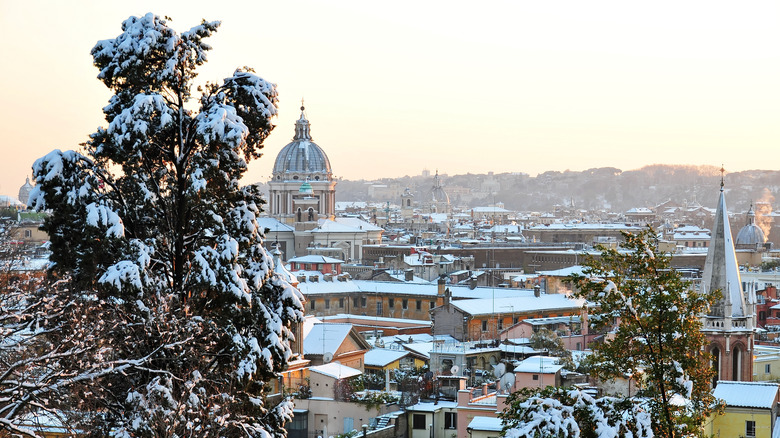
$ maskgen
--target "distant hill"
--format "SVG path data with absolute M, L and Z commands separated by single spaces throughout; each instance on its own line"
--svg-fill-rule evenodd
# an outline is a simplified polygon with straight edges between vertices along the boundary
M 650 165 L 636 170 L 623 171 L 614 167 L 595 168 L 582 171 L 548 171 L 533 177 L 523 173 L 440 175 L 452 204 L 467 207 L 503 202 L 507 209 L 522 211 L 551 211 L 558 206 L 589 210 L 606 210 L 621 212 L 637 207 L 652 207 L 668 201 L 678 204 L 696 202 L 706 207 L 715 207 L 721 177 L 719 168 L 712 166 L 676 165 Z M 426 200 L 433 184 L 433 177 L 406 176 L 399 178 L 389 178 L 373 181 L 339 181 L 336 194 L 337 201 L 401 202 L 391 191 L 397 193 L 407 187 L 414 193 L 416 200 Z M 751 202 L 766 201 L 775 209 L 774 200 L 780 190 L 780 170 L 751 170 L 725 174 L 728 208 L 735 212 L 746 211 Z M 369 196 L 371 183 L 386 185 L 390 189 L 374 190 L 375 196 Z

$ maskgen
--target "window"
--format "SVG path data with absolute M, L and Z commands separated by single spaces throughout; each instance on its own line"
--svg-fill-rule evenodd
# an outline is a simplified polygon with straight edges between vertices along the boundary
M 344 308 L 344 298 L 339 298 L 339 308 Z
M 287 423 L 286 427 L 288 431 L 288 438 L 306 438 L 308 429 L 308 414 L 304 412 L 302 413 L 294 413 L 293 422 Z
M 422 301 L 420 300 L 416 300 L 416 310 L 418 310 L 418 311 L 422 309 Z
M 389 308 L 394 308 L 394 298 L 389 298 L 388 301 Z
M 445 429 L 456 429 L 457 427 L 457 413 L 455 412 L 445 412 Z
M 408 301 L 407 299 L 403 299 L 402 302 L 402 308 L 404 309 L 408 309 Z
M 346 434 L 346 432 L 351 432 L 354 428 L 354 421 L 353 417 L 344 417 L 344 430 Z
M 378 316 L 382 316 L 383 312 L 383 302 L 381 301 L 377 301 L 376 306 L 376 315 Z
M 310 310 L 315 310 L 315 300 L 312 300 L 310 303 Z
M 329 309 L 330 307 L 330 301 L 329 299 L 325 299 L 324 302 L 325 309 Z
M 532 376 L 532 380 L 537 381 L 539 380 L 539 375 L 537 374 L 533 374 Z
M 488 330 L 488 325 L 487 320 L 483 320 L 482 323 L 482 331 L 485 332 Z
M 429 304 L 429 309 L 432 309 L 436 307 L 436 305 L 435 301 L 430 301 Z
M 413 429 L 416 430 L 425 430 L 426 428 L 425 421 L 425 417 L 427 417 L 423 414 L 413 414 Z
M 502 330 L 503 328 L 503 319 L 499 318 L 498 321 L 498 330 Z
M 31 238 L 32 236 L 32 230 L 24 230 L 24 237 L 27 238 Z
M 353 297 L 353 307 L 357 308 L 359 305 L 359 298 L 357 297 Z
M 361 305 L 362 307 L 366 307 L 367 305 L 367 298 L 366 296 L 362 296 L 361 299 Z
M 765 364 L 765 374 L 771 374 L 771 364 Z
M 755 433 L 756 425 L 754 420 L 746 420 L 745 425 L 745 433 L 746 437 L 756 437 Z

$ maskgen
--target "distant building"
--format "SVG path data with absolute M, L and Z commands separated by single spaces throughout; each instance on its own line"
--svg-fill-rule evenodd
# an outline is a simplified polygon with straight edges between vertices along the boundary
M 270 214 L 288 225 L 306 222 L 316 223 L 317 219 L 333 219 L 335 210 L 335 191 L 336 181 L 333 176 L 329 159 L 323 150 L 312 140 L 309 122 L 306 118 L 303 105 L 301 108 L 301 114 L 295 125 L 295 134 L 292 142 L 283 147 L 276 158 L 273 169 L 272 178 L 269 182 L 270 194 Z
M 333 248 L 346 261 L 360 261 L 362 245 L 380 243 L 383 229 L 363 220 L 355 218 L 336 218 L 335 186 L 337 182 L 333 176 L 330 161 L 323 149 L 312 140 L 309 123 L 302 105 L 300 118 L 296 121 L 293 141 L 282 148 L 275 160 L 272 177 L 269 183 L 269 212 L 271 217 L 259 220 L 261 227 L 268 230 L 266 241 L 268 245 L 277 245 L 287 257 L 299 257 L 309 255 L 313 247 Z

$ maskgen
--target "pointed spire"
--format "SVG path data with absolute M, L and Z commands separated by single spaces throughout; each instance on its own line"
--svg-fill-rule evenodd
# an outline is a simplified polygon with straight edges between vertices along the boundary
M 297 278 L 285 268 L 284 264 L 282 260 L 282 253 L 279 248 L 279 244 L 275 243 L 273 245 L 274 249 L 270 252 L 273 255 L 274 269 L 273 268 L 274 273 L 295 287 L 297 287 L 298 283 Z
M 721 290 L 722 297 L 713 307 L 710 311 L 710 315 L 730 318 L 746 316 L 746 306 L 744 294 L 742 290 L 739 269 L 729 224 L 728 213 L 726 206 L 722 179 L 719 200 L 717 205 L 711 239 L 704 267 L 703 279 L 706 291 Z
M 296 122 L 295 131 L 295 135 L 293 140 L 312 140 L 310 132 L 310 124 L 306 117 L 305 112 L 305 108 L 303 98 L 301 101 L 302 103 L 300 108 L 301 114 L 299 118 Z

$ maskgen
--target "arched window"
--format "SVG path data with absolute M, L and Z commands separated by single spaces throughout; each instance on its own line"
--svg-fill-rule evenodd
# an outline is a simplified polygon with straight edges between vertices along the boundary
M 411 205 L 410 204 L 411 200 L 409 199 L 406 200 L 406 205 L 407 207 Z
M 301 208 L 298 208 L 297 211 L 297 221 L 300 222 L 302 221 L 302 212 Z
M 732 367 L 732 373 L 731 380 L 736 381 L 740 381 L 742 380 L 741 376 L 742 372 L 742 360 L 743 352 L 741 347 L 735 346 L 733 350 L 732 356 L 733 360 Z
M 308 221 L 313 221 L 314 219 L 314 212 L 312 208 L 309 208 L 308 211 Z
M 712 361 L 711 363 L 713 368 L 715 372 L 713 378 L 712 384 L 713 388 L 717 385 L 717 383 L 720 378 L 720 351 L 717 346 L 712 348 L 711 353 L 712 357 Z

